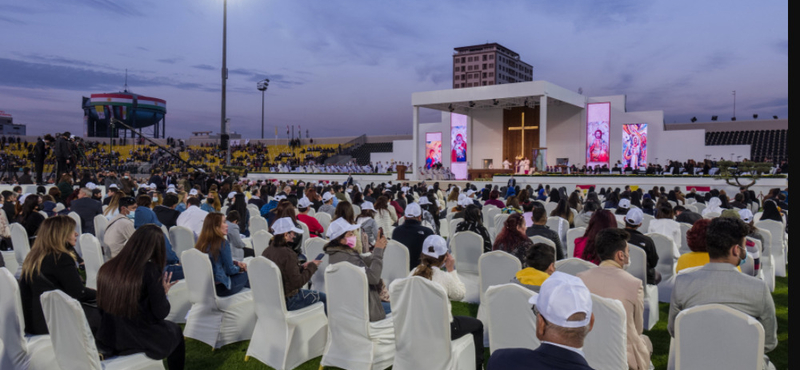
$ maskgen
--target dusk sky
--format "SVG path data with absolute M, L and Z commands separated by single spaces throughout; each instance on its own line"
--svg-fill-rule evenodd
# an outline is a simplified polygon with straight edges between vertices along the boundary
M 736 111 L 738 118 L 788 116 L 788 1 L 502 1 L 292 1 L 228 0 L 228 112 L 233 130 L 253 139 L 261 134 L 261 96 L 255 82 L 268 77 L 272 82 L 266 96 L 266 138 L 273 138 L 276 125 L 284 138 L 287 125 L 300 125 L 314 137 L 372 134 L 411 134 L 411 93 L 452 88 L 452 48 L 495 41 L 519 53 L 523 61 L 533 65 L 533 79 L 548 81 L 588 96 L 627 94 L 629 111 L 663 110 L 667 122 L 688 122 L 693 115 L 706 122 L 712 114 L 728 121 L 733 113 L 732 91 L 736 89 Z M 167 100 L 167 136 L 188 137 L 191 131 L 220 131 L 220 82 L 223 0 L 116 1 L 108 0 L 0 0 L 0 109 L 13 115 L 15 123 L 27 124 L 28 135 L 67 130 L 82 134 L 81 97 L 96 93 L 121 91 L 127 67 L 129 90 L 139 94 Z M 439 121 L 438 112 L 425 111 L 422 122 Z

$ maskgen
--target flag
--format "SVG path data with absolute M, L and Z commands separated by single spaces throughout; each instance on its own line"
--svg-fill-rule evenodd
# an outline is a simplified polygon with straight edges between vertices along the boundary
M 278 134 L 278 129 L 276 125 L 275 127 L 275 135 L 277 138 Z
M 122 108 L 121 106 L 121 118 L 122 120 L 126 120 L 127 118 L 126 114 L 127 112 L 127 107 L 123 106 Z
M 99 119 L 103 120 L 104 119 L 105 119 L 104 107 L 102 106 L 95 106 L 95 109 L 97 113 Z

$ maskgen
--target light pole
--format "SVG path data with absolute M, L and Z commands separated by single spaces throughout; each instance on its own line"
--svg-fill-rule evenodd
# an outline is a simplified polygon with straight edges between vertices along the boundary
M 226 81 L 227 77 L 226 56 L 226 42 L 227 20 L 227 0 L 223 0 L 223 33 L 222 56 L 222 67 L 221 74 L 222 84 L 221 107 L 221 127 L 220 140 L 223 141 L 223 136 L 227 135 L 226 118 Z M 228 147 L 226 150 L 226 165 L 230 167 L 230 147 L 228 142 Z
M 268 88 L 269 83 L 269 79 L 265 79 L 257 83 L 257 89 L 262 92 L 262 116 L 261 135 L 262 141 L 264 138 L 264 112 L 265 92 Z

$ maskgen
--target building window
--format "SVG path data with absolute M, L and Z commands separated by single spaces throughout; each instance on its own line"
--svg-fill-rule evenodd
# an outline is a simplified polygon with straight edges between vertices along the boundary
M 487 85 L 487 82 L 485 81 L 483 81 L 482 85 L 485 86 Z
M 461 68 L 461 72 L 464 72 L 465 70 L 465 66 L 462 65 Z
M 492 85 L 495 83 L 493 81 L 489 81 L 488 84 L 488 85 Z
M 472 65 L 468 65 L 470 66 L 467 66 L 467 70 L 470 71 L 472 70 Z
M 494 63 L 490 63 L 489 66 L 489 68 L 494 68 Z
M 494 72 L 489 72 L 489 77 L 494 77 Z
M 461 57 L 461 63 L 465 63 L 465 57 Z
M 487 61 L 487 55 L 484 54 L 482 58 L 483 61 Z
M 461 76 L 461 80 L 466 80 L 466 77 L 463 73 Z
M 483 78 L 487 78 L 487 74 L 485 71 L 482 75 Z
M 482 68 L 482 69 L 486 70 L 484 69 L 487 69 L 487 63 L 483 63 Z
M 461 86 L 462 88 L 465 87 L 465 83 L 461 83 Z
M 495 58 L 494 54 L 490 55 L 489 56 L 489 60 L 494 60 L 494 56 Z

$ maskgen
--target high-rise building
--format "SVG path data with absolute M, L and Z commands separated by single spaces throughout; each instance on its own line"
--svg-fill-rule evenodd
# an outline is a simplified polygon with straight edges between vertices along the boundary
M 520 60 L 519 54 L 497 43 L 489 43 L 479 45 L 460 47 L 453 49 L 457 52 L 453 55 L 453 88 L 461 88 L 532 81 L 532 66 Z

